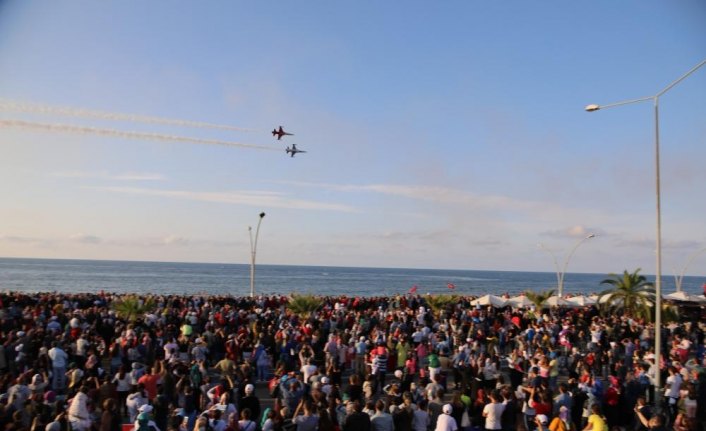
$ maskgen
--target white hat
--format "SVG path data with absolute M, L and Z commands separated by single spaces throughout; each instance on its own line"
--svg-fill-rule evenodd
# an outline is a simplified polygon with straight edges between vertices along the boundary
M 325 385 L 329 383 L 329 378 L 325 376 L 322 376 L 320 380 L 323 385 Z
M 254 390 L 254 386 L 251 384 L 247 384 L 245 387 L 245 393 L 247 394 L 251 394 Z
M 15 334 L 19 337 L 24 337 L 26 335 L 25 331 L 19 331 Z
M 144 404 L 138 408 L 138 411 L 144 413 L 148 413 L 152 411 L 153 409 L 154 408 L 150 405 L 148 404 Z
M 401 379 L 403 377 L 403 373 L 402 370 L 396 370 L 394 373 L 394 374 L 397 379 Z
M 442 412 L 445 414 L 449 414 L 449 416 L 452 412 L 453 408 L 451 404 L 445 404 L 442 409 Z
M 200 338 L 196 338 L 195 341 L 196 344 L 198 344 L 202 343 L 202 339 Z
M 541 424 L 548 424 L 549 420 L 547 416 L 546 415 L 540 414 L 541 415 L 537 415 L 536 418 Z

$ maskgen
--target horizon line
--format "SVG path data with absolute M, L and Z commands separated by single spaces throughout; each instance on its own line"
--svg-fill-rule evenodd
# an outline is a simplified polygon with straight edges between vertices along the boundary
M 331 265 L 312 265 L 269 263 L 258 263 L 257 266 L 313 267 L 334 268 L 383 269 L 400 270 L 433 271 L 459 271 L 492 272 L 527 273 L 550 274 L 556 274 L 556 271 L 510 270 L 486 269 L 469 269 L 447 268 L 394 267 L 382 266 L 353 266 Z M 0 256 L 0 260 L 31 260 L 64 261 L 105 262 L 140 263 L 172 264 L 219 265 L 249 266 L 251 263 L 221 262 L 172 261 L 138 260 L 108 259 L 72 258 L 23 257 Z M 567 271 L 566 274 L 604 275 L 621 274 L 617 272 L 571 272 Z M 706 277 L 706 275 L 691 275 L 685 274 L 684 277 Z M 664 274 L 663 272 L 662 277 L 673 277 L 675 274 Z M 647 277 L 655 277 L 655 274 L 641 274 Z

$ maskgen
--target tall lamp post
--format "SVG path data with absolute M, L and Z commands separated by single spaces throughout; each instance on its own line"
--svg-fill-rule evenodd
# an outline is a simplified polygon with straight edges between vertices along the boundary
M 657 367 L 654 383 L 656 398 L 658 403 L 660 400 L 659 395 L 662 387 L 660 370 L 659 369 L 661 361 L 661 321 L 662 313 L 661 306 L 662 302 L 661 291 L 661 268 L 662 264 L 661 253 L 661 212 L 660 189 L 660 164 L 659 141 L 659 98 L 706 63 L 706 59 L 698 64 L 676 80 L 671 83 L 655 95 L 603 105 L 591 104 L 586 106 L 585 110 L 589 112 L 597 111 L 601 109 L 648 101 L 653 101 L 654 111 L 655 151 L 656 193 L 656 271 L 655 294 L 656 298 L 655 305 L 655 363 Z
M 539 247 L 551 255 L 553 259 L 556 271 L 557 278 L 558 296 L 563 298 L 564 285 L 564 281 L 566 272 L 569 262 L 573 255 L 581 244 L 586 241 L 597 236 L 594 234 L 590 234 L 585 237 L 578 240 L 566 257 L 562 268 L 560 268 L 556 255 L 542 244 L 540 242 Z
M 678 276 L 675 271 L 675 284 L 677 293 L 682 291 L 682 284 L 684 276 L 688 267 L 697 256 L 705 252 L 706 252 L 706 248 L 701 248 L 703 249 L 698 250 L 690 255 Z
M 254 296 L 255 269 L 256 253 L 260 227 L 262 221 L 265 215 L 266 215 L 264 211 L 259 214 L 259 218 L 258 222 L 254 241 L 253 242 L 252 227 L 248 225 L 248 228 L 250 239 L 251 256 L 250 273 L 250 297 L 253 298 Z

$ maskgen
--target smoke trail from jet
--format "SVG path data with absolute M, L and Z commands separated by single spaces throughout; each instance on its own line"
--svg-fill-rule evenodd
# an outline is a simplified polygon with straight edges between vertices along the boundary
M 254 132 L 258 130 L 204 122 L 172 119 L 131 114 L 115 113 L 78 108 L 51 106 L 42 104 L 22 102 L 0 99 L 0 111 L 22 112 L 26 113 L 43 114 L 48 114 L 82 118 L 91 118 L 116 121 L 122 121 L 181 126 L 199 128 L 217 129 L 242 132 Z
M 204 139 L 171 135 L 152 133 L 128 131 L 61 124 L 54 124 L 16 120 L 0 119 L 0 127 L 9 127 L 52 132 L 71 133 L 85 135 L 96 135 L 137 140 L 146 140 L 166 142 L 178 142 L 209 145 L 218 145 L 222 146 L 246 148 L 271 151 L 281 151 L 281 148 L 228 141 Z

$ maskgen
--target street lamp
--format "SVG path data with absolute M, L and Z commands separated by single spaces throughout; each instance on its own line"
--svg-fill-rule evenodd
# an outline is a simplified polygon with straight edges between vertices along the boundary
M 661 216 L 660 183 L 659 128 L 659 98 L 668 91 L 683 80 L 705 64 L 706 60 L 704 60 L 653 96 L 650 96 L 603 105 L 591 104 L 585 107 L 585 111 L 592 112 L 607 108 L 653 100 L 654 112 L 655 151 L 656 193 L 656 271 L 655 294 L 656 298 L 655 305 L 655 363 L 657 366 L 657 370 L 655 378 L 655 392 L 658 403 L 661 389 L 661 375 L 659 370 L 661 357 L 661 316 L 662 312 L 661 307 L 662 300 L 661 295 Z
M 578 240 L 566 257 L 562 268 L 560 269 L 556 255 L 541 243 L 539 245 L 540 248 L 548 253 L 552 256 L 554 263 L 556 271 L 557 278 L 558 296 L 563 298 L 564 285 L 564 281 L 566 272 L 569 262 L 571 258 L 578 248 L 583 242 L 596 236 L 595 234 L 590 234 L 585 237 Z
M 254 241 L 253 243 L 252 227 L 248 225 L 248 228 L 250 239 L 251 256 L 250 275 L 250 297 L 253 298 L 254 296 L 255 267 L 257 245 L 259 234 L 260 227 L 262 220 L 266 214 L 262 211 L 259 215 L 259 218 Z
M 706 252 L 706 248 L 701 248 L 703 249 L 698 250 L 690 255 L 678 276 L 675 271 L 675 280 L 676 292 L 682 292 L 682 286 L 683 278 L 685 274 L 688 267 L 691 263 L 696 257 L 704 252 Z

